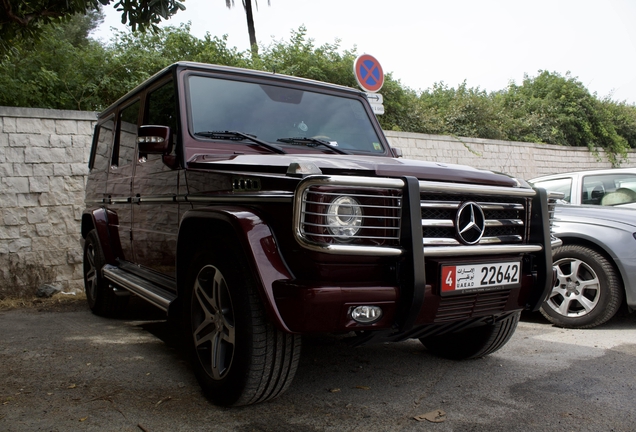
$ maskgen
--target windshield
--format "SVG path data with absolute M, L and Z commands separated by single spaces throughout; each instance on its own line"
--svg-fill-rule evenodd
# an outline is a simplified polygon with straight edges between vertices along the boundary
M 296 137 L 320 139 L 339 149 L 375 153 L 383 153 L 384 149 L 373 127 L 370 119 L 361 101 L 349 98 L 289 88 L 192 75 L 188 79 L 189 98 L 192 134 L 198 134 L 214 131 L 237 131 L 257 137 L 261 140 L 281 144 L 278 140 Z M 303 143 L 292 141 L 287 145 L 299 145 Z

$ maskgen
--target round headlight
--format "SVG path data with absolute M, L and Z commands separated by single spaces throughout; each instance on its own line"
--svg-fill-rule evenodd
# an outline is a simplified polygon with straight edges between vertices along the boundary
M 333 201 L 329 206 L 327 212 L 327 222 L 329 232 L 335 237 L 341 240 L 350 239 L 358 233 L 362 224 L 362 210 L 358 201 L 352 197 L 346 196 L 340 196 Z

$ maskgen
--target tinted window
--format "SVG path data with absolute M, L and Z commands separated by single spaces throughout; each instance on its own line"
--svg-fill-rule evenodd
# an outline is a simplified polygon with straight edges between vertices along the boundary
M 114 121 L 111 119 L 100 125 L 97 129 L 97 141 L 94 155 L 94 159 L 92 169 L 101 171 L 107 169 L 109 165 L 109 160 L 110 150 L 114 135 Z
M 302 137 L 315 137 L 328 141 L 343 149 L 350 149 L 367 152 L 382 153 L 384 150 L 361 101 L 344 97 L 276 86 L 234 81 L 192 75 L 189 79 L 189 92 L 192 133 L 215 131 L 240 131 L 270 142 L 276 142 L 279 138 Z
M 114 165 L 123 166 L 132 163 L 134 156 L 137 134 L 137 126 L 140 102 L 137 101 L 120 112 L 119 121 L 119 138 L 118 157 L 113 159 Z
M 175 98 L 175 94 L 172 81 L 149 93 L 147 104 L 147 112 L 145 124 L 150 125 L 156 125 L 169 126 L 174 134 L 177 129 Z

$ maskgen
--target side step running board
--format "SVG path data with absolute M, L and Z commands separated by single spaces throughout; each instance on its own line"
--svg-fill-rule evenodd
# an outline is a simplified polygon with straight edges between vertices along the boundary
M 103 276 L 110 282 L 139 296 L 166 312 L 171 302 L 176 299 L 176 295 L 161 288 L 149 281 L 131 273 L 114 266 L 107 264 L 102 269 Z

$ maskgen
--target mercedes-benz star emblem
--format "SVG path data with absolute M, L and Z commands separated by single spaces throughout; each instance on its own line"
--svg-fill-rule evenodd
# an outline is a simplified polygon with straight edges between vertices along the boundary
M 457 237 L 459 241 L 465 244 L 470 245 L 478 243 L 482 237 L 485 227 L 485 217 L 482 209 L 477 203 L 470 201 L 462 204 L 458 209 L 455 224 Z

